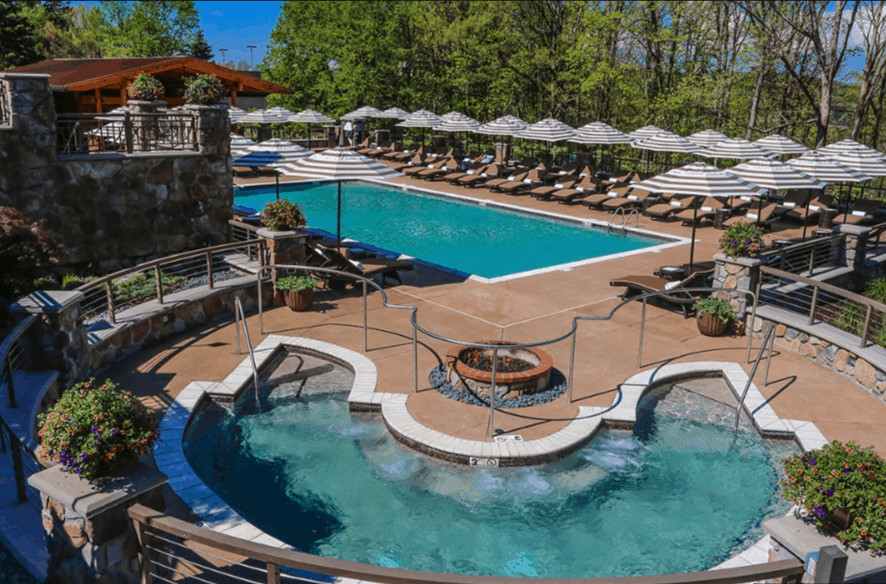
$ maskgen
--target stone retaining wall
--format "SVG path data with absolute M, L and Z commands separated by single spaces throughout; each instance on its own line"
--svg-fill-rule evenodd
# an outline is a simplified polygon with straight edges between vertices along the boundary
M 13 206 L 34 220 L 46 219 L 53 241 L 58 245 L 61 264 L 75 266 L 91 264 L 94 271 L 106 272 L 126 267 L 157 256 L 224 242 L 228 221 L 232 216 L 233 195 L 230 153 L 230 122 L 226 112 L 215 106 L 185 106 L 195 119 L 197 151 L 64 156 L 56 154 L 56 117 L 54 101 L 46 75 L 0 73 L 0 81 L 11 95 L 12 125 L 0 127 L 0 206 Z M 156 111 L 157 103 L 142 107 L 140 111 Z

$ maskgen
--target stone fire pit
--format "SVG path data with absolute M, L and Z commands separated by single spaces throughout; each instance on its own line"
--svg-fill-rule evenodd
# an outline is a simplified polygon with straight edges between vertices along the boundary
M 536 348 L 527 349 L 510 347 L 506 342 L 497 349 L 498 361 L 495 378 L 496 384 L 495 398 L 499 399 L 523 396 L 545 390 L 550 383 L 553 364 L 551 356 L 546 352 Z M 470 391 L 487 398 L 492 382 L 492 349 L 481 349 L 464 346 L 457 346 L 447 352 L 446 363 L 448 368 L 446 380 L 456 386 L 466 386 Z M 482 341 L 488 344 L 498 344 L 492 342 Z

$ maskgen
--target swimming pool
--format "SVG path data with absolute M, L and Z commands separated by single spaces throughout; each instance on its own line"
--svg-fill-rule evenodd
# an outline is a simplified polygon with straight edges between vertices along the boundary
M 491 279 L 526 275 L 557 266 L 561 267 L 619 254 L 635 252 L 674 241 L 646 235 L 607 233 L 604 229 L 496 207 L 474 204 L 460 200 L 370 183 L 344 182 L 342 186 L 342 236 L 386 250 L 406 255 L 465 274 Z M 335 234 L 337 197 L 335 182 L 281 185 L 281 197 L 298 203 L 303 207 L 309 226 Z M 235 204 L 258 212 L 276 196 L 274 187 L 235 188 Z
M 763 440 L 748 423 L 736 436 L 730 430 L 735 407 L 687 390 L 662 388 L 649 393 L 640 404 L 634 431 L 601 430 L 589 445 L 561 461 L 534 467 L 490 468 L 457 467 L 419 454 L 393 440 L 377 415 L 349 413 L 345 392 L 354 377 L 344 368 L 327 366 L 327 372 L 267 389 L 259 412 L 248 391 L 232 407 L 209 403 L 199 410 L 185 433 L 184 450 L 193 469 L 208 486 L 253 525 L 299 549 L 321 555 L 385 566 L 468 574 L 556 577 L 623 576 L 711 569 L 761 536 L 761 519 L 785 514 L 789 505 L 779 498 L 777 461 L 795 449 L 787 443 Z M 317 371 L 322 365 L 306 361 L 303 368 Z

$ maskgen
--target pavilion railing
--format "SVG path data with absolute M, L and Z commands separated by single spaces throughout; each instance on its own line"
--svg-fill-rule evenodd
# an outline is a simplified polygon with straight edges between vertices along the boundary
M 61 154 L 89 154 L 176 151 L 198 151 L 195 116 L 189 112 L 137 113 L 126 112 L 122 114 L 59 114 L 56 122 L 57 132 L 57 152 Z

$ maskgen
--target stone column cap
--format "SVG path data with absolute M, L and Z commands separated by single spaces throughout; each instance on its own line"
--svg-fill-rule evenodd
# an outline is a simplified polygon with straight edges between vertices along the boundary
M 75 291 L 47 290 L 34 292 L 12 304 L 10 310 L 14 312 L 25 312 L 31 314 L 38 314 L 57 313 L 74 304 L 79 302 L 85 296 L 83 292 Z
M 28 484 L 43 494 L 55 499 L 81 516 L 88 519 L 166 483 L 169 477 L 155 468 L 141 462 L 114 475 L 90 482 L 74 474 L 63 471 L 60 464 L 34 474 L 28 478 Z
M 834 232 L 844 233 L 850 235 L 860 236 L 869 233 L 873 227 L 867 226 L 847 224 L 838 224 L 833 227 Z
M 298 237 L 302 238 L 306 238 L 308 234 L 302 230 L 282 231 L 273 231 L 267 228 L 262 228 L 256 231 L 258 236 L 266 239 L 277 240 L 289 239 Z
M 29 73 L 7 72 L 0 72 L 0 78 L 11 79 L 49 79 L 51 75 L 44 73 Z
M 763 260 L 756 258 L 749 258 L 745 257 L 735 258 L 722 253 L 718 253 L 713 256 L 715 260 L 729 263 L 733 263 L 749 267 L 753 267 L 762 264 Z

